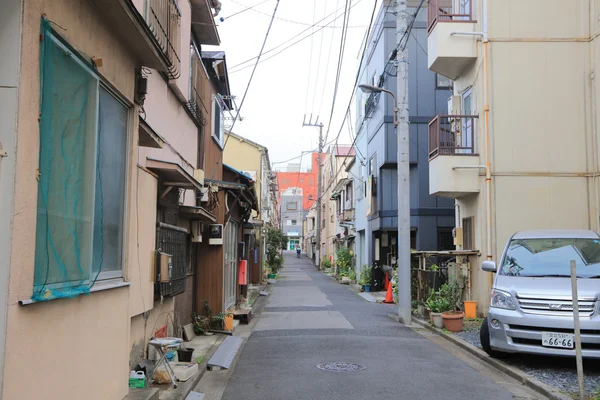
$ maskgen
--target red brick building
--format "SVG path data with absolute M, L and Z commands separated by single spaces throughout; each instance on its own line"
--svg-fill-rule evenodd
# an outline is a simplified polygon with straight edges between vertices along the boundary
M 311 153 L 311 169 L 307 172 L 301 172 L 301 167 L 300 165 L 297 172 L 277 172 L 277 176 L 280 194 L 290 187 L 297 187 L 302 189 L 303 197 L 302 206 L 304 210 L 308 211 L 317 197 L 318 173 L 318 153 Z M 322 161 L 324 158 L 324 153 L 322 156 Z

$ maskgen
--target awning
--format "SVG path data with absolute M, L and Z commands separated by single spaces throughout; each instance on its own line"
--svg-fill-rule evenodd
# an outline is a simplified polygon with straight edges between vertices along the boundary
M 211 11 L 210 0 L 191 0 L 191 8 L 192 32 L 199 42 L 208 45 L 213 45 L 217 46 L 220 45 L 220 40 L 212 10 Z
M 201 191 L 202 185 L 197 180 L 182 168 L 179 164 L 171 162 L 158 160 L 147 158 L 146 161 L 146 168 L 158 175 L 162 184 L 168 188 L 160 195 L 161 200 L 173 187 Z
M 164 140 L 140 117 L 139 124 L 139 137 L 138 142 L 139 146 L 144 147 L 158 148 L 162 148 L 164 144 Z
M 217 218 L 212 214 L 203 208 L 194 206 L 180 206 L 179 210 L 183 217 L 187 218 L 191 220 L 197 220 L 215 223 L 217 222 Z

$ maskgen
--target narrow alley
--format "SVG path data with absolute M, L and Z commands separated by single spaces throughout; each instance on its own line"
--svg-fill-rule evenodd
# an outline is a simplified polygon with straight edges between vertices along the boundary
M 395 310 L 393 305 L 369 303 L 350 289 L 316 270 L 304 255 L 299 259 L 291 252 L 286 252 L 284 267 L 276 284 L 267 286 L 270 293 L 259 307 L 247 341 L 234 367 L 229 371 L 207 372 L 196 389 L 206 394 L 208 399 L 244 400 L 265 399 L 446 399 L 543 399 L 508 377 L 460 354 L 455 357 L 445 343 L 434 344 L 427 334 L 407 328 L 387 316 Z M 351 371 L 337 373 L 321 369 L 326 364 L 335 362 L 356 364 Z M 224 393 L 218 389 L 217 381 L 226 386 Z

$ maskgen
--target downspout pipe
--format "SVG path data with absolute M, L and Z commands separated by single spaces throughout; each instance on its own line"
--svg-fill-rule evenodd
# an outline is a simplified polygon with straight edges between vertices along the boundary
M 483 37 L 484 59 L 484 117 L 485 139 L 485 143 L 486 191 L 486 216 L 487 218 L 486 231 L 487 247 L 486 245 L 487 256 L 487 260 L 492 260 L 492 207 L 491 184 L 491 163 L 489 153 L 489 67 L 489 51 L 488 47 L 489 43 L 488 30 L 488 0 L 483 0 Z

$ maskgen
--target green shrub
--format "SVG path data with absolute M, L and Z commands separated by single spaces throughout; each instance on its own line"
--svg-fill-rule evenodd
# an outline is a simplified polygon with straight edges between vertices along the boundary
M 338 249 L 336 253 L 337 258 L 336 263 L 337 271 L 339 275 L 343 276 L 347 276 L 352 266 L 352 256 L 349 249 L 347 247 L 343 247 Z
M 324 269 L 330 269 L 332 265 L 330 261 L 327 257 L 323 257 L 321 264 L 321 267 Z
M 362 285 L 370 285 L 371 283 L 371 267 L 367 265 L 363 265 L 361 268 L 360 273 L 360 277 L 359 284 Z

